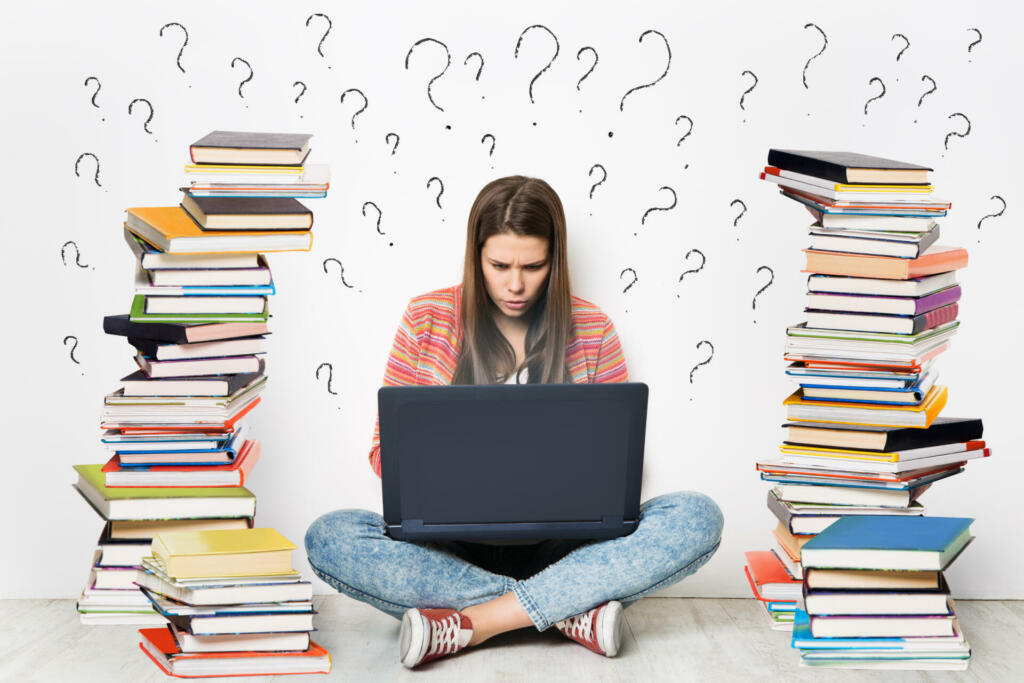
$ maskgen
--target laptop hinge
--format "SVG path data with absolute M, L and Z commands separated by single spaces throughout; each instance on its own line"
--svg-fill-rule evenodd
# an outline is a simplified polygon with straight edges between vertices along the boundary
M 608 527 L 621 527 L 623 523 L 623 518 L 621 515 L 615 516 L 608 515 L 604 515 L 602 518 L 602 524 Z

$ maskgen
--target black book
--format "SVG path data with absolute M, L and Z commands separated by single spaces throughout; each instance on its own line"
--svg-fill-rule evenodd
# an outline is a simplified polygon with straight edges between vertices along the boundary
M 858 153 L 835 151 L 791 150 L 769 149 L 768 164 L 783 169 L 840 183 L 861 184 L 928 184 L 928 172 L 932 168 L 890 159 Z
M 977 418 L 936 417 L 929 429 L 879 426 L 831 424 L 808 422 L 790 422 L 782 425 L 790 430 L 786 443 L 794 445 L 807 445 L 882 452 L 902 451 L 964 442 L 981 439 L 983 432 L 982 420 Z
M 205 163 L 230 165 L 245 164 L 268 165 L 293 165 L 302 164 L 310 151 L 309 144 L 311 134 L 233 131 L 213 131 L 195 142 L 189 147 L 193 163 Z
M 104 316 L 103 331 L 108 334 L 177 344 L 228 339 L 267 334 L 267 322 L 180 323 L 168 322 L 132 322 L 128 314 Z

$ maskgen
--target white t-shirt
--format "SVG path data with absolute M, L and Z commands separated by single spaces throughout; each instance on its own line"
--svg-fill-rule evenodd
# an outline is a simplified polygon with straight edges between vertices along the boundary
M 519 379 L 518 383 L 522 384 L 526 384 L 528 381 L 528 368 L 524 365 L 518 372 Z M 515 374 L 511 374 L 505 383 L 508 384 L 516 384 L 517 382 Z

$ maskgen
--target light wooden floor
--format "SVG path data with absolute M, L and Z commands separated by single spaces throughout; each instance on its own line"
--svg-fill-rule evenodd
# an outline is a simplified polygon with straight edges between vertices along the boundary
M 789 633 L 770 631 L 758 605 L 751 599 L 689 599 L 665 598 L 644 600 L 626 610 L 622 650 L 616 659 L 603 658 L 564 638 L 554 628 L 542 633 L 527 629 L 500 636 L 479 647 L 408 672 L 396 661 L 398 621 L 341 595 L 315 596 L 317 611 L 315 639 L 330 651 L 334 667 L 329 677 L 305 676 L 293 680 L 388 681 L 392 680 L 497 681 L 671 681 L 939 681 L 1020 681 L 1024 675 L 1024 601 L 958 601 L 961 624 L 973 649 L 973 659 L 967 672 L 852 672 L 813 671 L 798 667 L 798 655 L 788 646 Z M 135 626 L 80 626 L 73 600 L 0 600 L 0 681 L 74 681 L 137 682 L 169 680 L 139 650 Z M 248 678 L 235 677 L 218 679 L 227 682 L 270 681 L 272 677 Z

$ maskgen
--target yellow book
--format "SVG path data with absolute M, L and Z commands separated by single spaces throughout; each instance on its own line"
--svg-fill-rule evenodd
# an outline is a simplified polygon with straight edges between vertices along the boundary
M 861 451 L 860 450 L 844 449 L 787 444 L 781 444 L 780 449 L 781 453 L 800 455 L 809 455 L 879 462 L 899 462 L 899 452 L 893 452 Z
M 181 206 L 166 207 L 137 207 L 127 209 L 125 227 L 131 232 L 163 252 L 174 254 L 246 253 L 253 252 L 310 251 L 312 244 L 312 232 L 308 230 L 285 230 L 251 231 L 242 230 L 214 231 L 202 229 Z
M 251 529 L 221 529 L 213 530 L 162 532 L 153 538 L 151 552 L 166 568 L 167 575 L 175 578 L 228 577 L 275 575 L 288 575 L 296 573 L 291 564 L 291 556 L 296 546 L 273 528 L 255 528 Z
M 851 402 L 827 401 L 810 401 L 802 399 L 802 389 L 796 391 L 785 400 L 784 404 L 787 408 L 787 419 L 793 421 L 819 422 L 843 424 L 855 424 L 872 426 L 928 428 L 946 404 L 948 396 L 947 386 L 934 385 L 928 392 L 921 404 L 908 406 Z

